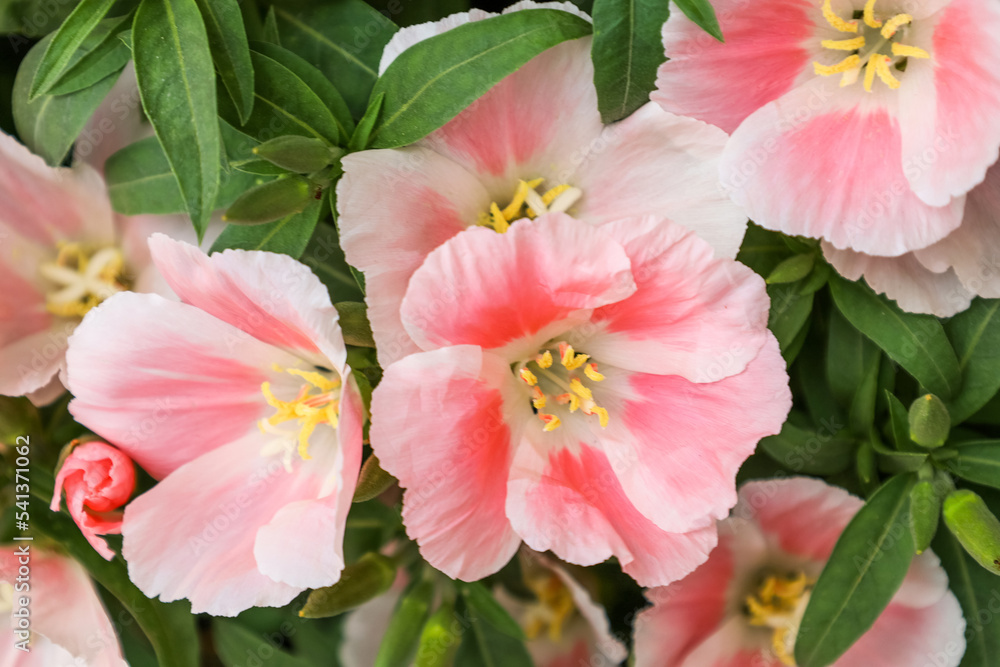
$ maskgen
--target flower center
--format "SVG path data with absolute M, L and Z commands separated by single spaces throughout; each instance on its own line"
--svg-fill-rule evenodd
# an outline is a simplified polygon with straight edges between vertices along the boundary
M 568 343 L 561 342 L 549 349 L 545 349 L 534 358 L 518 365 L 517 373 L 521 380 L 531 388 L 532 405 L 537 415 L 545 425 L 543 430 L 547 432 L 555 430 L 563 423 L 556 414 L 542 412 L 552 400 L 555 404 L 568 406 L 570 414 L 579 410 L 586 415 L 596 415 L 602 428 L 607 426 L 609 419 L 608 410 L 597 405 L 590 387 L 585 384 L 584 379 L 597 383 L 604 381 L 604 376 L 598 371 L 596 362 L 588 362 L 589 355 L 576 353 Z M 554 365 L 553 351 L 557 352 L 562 368 Z M 581 368 L 584 377 L 580 377 Z
M 537 190 L 546 179 L 536 178 L 529 181 L 520 180 L 508 205 L 502 209 L 497 202 L 491 202 L 488 212 L 479 213 L 478 225 L 491 227 L 499 233 L 506 233 L 511 221 L 525 217 L 534 218 L 547 212 L 565 212 L 581 198 L 582 190 L 567 184 L 561 184 L 551 188 L 540 194 Z
M 772 647 L 776 656 L 785 666 L 794 667 L 794 646 L 797 633 L 815 581 L 808 578 L 801 570 L 792 575 L 771 575 L 766 577 L 754 593 L 745 599 L 745 611 L 750 625 L 773 629 L 772 640 Z
M 276 409 L 273 415 L 257 422 L 261 432 L 283 436 L 261 451 L 265 455 L 281 452 L 285 454 L 285 467 L 289 470 L 293 450 L 304 460 L 312 459 L 308 452 L 310 436 L 318 425 L 327 424 L 334 428 L 338 426 L 340 391 L 340 379 L 332 379 L 318 371 L 306 371 L 296 368 L 283 368 L 275 366 L 275 371 L 284 372 L 304 380 L 295 398 L 290 401 L 279 400 L 273 393 L 269 381 L 262 382 L 261 390 L 269 405 Z M 277 428 L 281 423 L 296 421 L 296 428 L 290 430 Z
M 840 84 L 843 88 L 856 82 L 864 69 L 864 89 L 871 93 L 876 76 L 892 90 L 898 89 L 901 85 L 894 72 L 904 72 L 908 58 L 930 58 L 930 54 L 921 48 L 897 42 L 908 33 L 907 27 L 912 21 L 912 16 L 902 13 L 880 19 L 875 12 L 876 0 L 868 0 L 861 15 L 865 27 L 860 26 L 857 19 L 845 20 L 832 11 L 831 0 L 824 0 L 822 9 L 824 17 L 832 27 L 843 33 L 858 34 L 857 37 L 838 40 L 824 40 L 820 43 L 824 48 L 851 53 L 837 64 L 827 66 L 814 61 L 814 73 L 824 76 L 842 75 Z
M 547 572 L 533 576 L 525 576 L 525 584 L 535 595 L 538 601 L 530 606 L 525 613 L 524 620 L 525 634 L 529 640 L 537 638 L 547 627 L 549 639 L 553 642 L 560 642 L 564 625 L 573 615 L 576 609 L 570 590 L 555 573 Z
M 52 314 L 63 317 L 81 317 L 115 293 L 127 290 L 129 286 L 123 275 L 124 256 L 118 247 L 105 247 L 89 253 L 78 243 L 61 243 L 56 260 L 40 264 L 39 270 L 42 276 L 55 285 L 47 294 L 46 307 Z

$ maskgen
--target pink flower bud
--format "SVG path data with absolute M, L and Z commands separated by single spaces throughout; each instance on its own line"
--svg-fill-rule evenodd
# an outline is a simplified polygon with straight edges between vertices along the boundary
M 135 471 L 131 459 L 119 450 L 103 441 L 90 441 L 75 447 L 62 465 L 56 477 L 54 495 L 50 508 L 58 512 L 63 489 L 66 496 L 66 504 L 70 514 L 88 541 L 105 559 L 111 560 L 115 554 L 98 535 L 121 534 L 123 511 L 115 511 L 127 502 L 135 487 Z

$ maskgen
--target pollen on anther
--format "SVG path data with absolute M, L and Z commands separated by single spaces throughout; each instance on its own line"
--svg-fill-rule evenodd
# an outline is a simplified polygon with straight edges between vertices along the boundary
M 533 372 L 526 368 L 520 368 L 519 375 L 522 380 L 530 386 L 536 386 L 538 381 L 537 378 Z
M 543 369 L 547 369 L 551 367 L 553 363 L 553 358 L 551 352 L 547 349 L 544 353 L 536 357 L 536 363 Z
M 599 382 L 604 380 L 605 376 L 599 372 L 598 372 L 596 363 L 590 363 L 585 366 L 584 371 L 586 377 L 595 382 Z
M 561 424 L 560 420 L 556 415 L 539 413 L 539 417 L 544 424 L 543 431 L 550 432 L 558 428 Z

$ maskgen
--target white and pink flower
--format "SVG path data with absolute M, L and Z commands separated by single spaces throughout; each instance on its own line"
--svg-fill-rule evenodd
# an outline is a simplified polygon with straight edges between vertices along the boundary
M 653 99 L 667 110 L 699 118 L 733 134 L 721 161 L 722 181 L 755 222 L 772 230 L 824 239 L 827 257 L 850 278 L 864 274 L 872 284 L 908 309 L 948 316 L 967 306 L 971 295 L 1000 295 L 999 259 L 991 254 L 1000 241 L 994 184 L 982 186 L 990 191 L 973 194 L 1000 155 L 1000 40 L 1000 7 L 989 0 L 765 0 L 749 6 L 738 0 L 721 0 L 715 4 L 727 42 L 717 43 L 680 12 L 673 12 L 662 33 L 669 61 L 661 67 Z M 970 239 L 986 237 L 986 249 L 963 253 Z
M 5 639 L 0 644 L 0 663 L 6 667 L 52 667 L 70 665 L 86 665 L 90 667 L 127 667 L 114 628 L 86 571 L 72 559 L 30 547 L 29 582 L 18 571 L 23 565 L 17 546 L 5 545 L 0 549 L 0 626 Z M 13 613 L 26 608 L 29 613 L 26 632 Z M 26 651 L 17 648 L 20 641 L 26 641 Z M 28 604 L 21 604 L 26 596 Z
M 123 512 L 119 508 L 126 504 L 135 488 L 135 471 L 132 461 L 121 451 L 101 441 L 90 441 L 75 446 L 62 464 L 55 479 L 55 488 L 50 507 L 52 511 L 59 511 L 62 495 L 65 490 L 67 510 L 93 548 L 106 559 L 111 560 L 115 555 L 100 535 L 121 534 Z
M 590 55 L 590 36 L 559 44 L 526 63 L 439 130 L 406 148 L 357 152 L 343 159 L 345 174 L 337 190 L 341 241 L 349 262 L 366 274 L 368 312 L 383 367 L 421 348 L 407 336 L 399 312 L 408 281 L 431 251 L 466 228 L 480 226 L 502 230 L 519 218 L 566 211 L 585 223 L 598 224 L 625 217 L 655 214 L 694 229 L 724 256 L 734 258 L 745 231 L 746 215 L 728 199 L 718 180 L 719 159 L 727 136 L 716 127 L 666 112 L 651 102 L 623 121 L 604 127 L 599 114 Z M 385 48 L 381 71 L 406 48 L 423 39 L 491 14 L 475 10 L 440 21 L 401 29 Z M 540 7 L 578 11 L 566 3 L 527 3 L 519 3 L 506 11 Z
M 231 616 L 251 606 L 283 606 L 302 590 L 336 583 L 343 567 L 342 539 L 361 460 L 363 408 L 356 384 L 346 365 L 346 350 L 327 290 L 305 266 L 286 256 L 265 252 L 229 250 L 209 257 L 193 246 L 154 234 L 149 243 L 154 262 L 181 301 L 177 303 L 152 294 L 119 293 L 88 314 L 71 339 L 68 357 L 68 384 L 75 397 L 69 408 L 75 418 L 121 449 L 161 482 L 126 506 L 122 528 L 130 578 L 147 594 L 167 601 L 189 597 L 194 611 Z
M 740 499 L 731 516 L 720 524 L 720 542 L 706 563 L 682 581 L 646 592 L 654 607 L 641 612 L 636 621 L 635 640 L 636 667 L 780 667 L 794 664 L 794 643 L 798 628 L 816 580 L 844 528 L 864 503 L 861 499 L 816 479 L 793 478 L 746 483 L 740 490 Z M 834 665 L 838 667 L 877 665 L 906 667 L 925 664 L 932 655 L 936 666 L 956 667 L 965 651 L 965 622 L 957 599 L 948 589 L 948 578 L 934 554 L 927 550 L 915 558 L 899 591 L 876 622 Z
M 704 560 L 716 541 L 715 519 L 723 518 L 736 500 L 734 474 L 762 436 L 777 432 L 791 405 L 788 381 L 775 339 L 766 328 L 769 302 L 761 279 L 740 263 L 713 257 L 713 248 L 692 232 L 658 217 L 628 218 L 599 227 L 584 224 L 559 212 L 513 223 L 504 235 L 485 228 L 467 229 L 433 251 L 411 278 L 399 313 L 407 333 L 422 350 L 389 366 L 373 397 L 371 441 L 381 463 L 405 488 L 403 516 L 408 531 L 430 563 L 456 579 L 475 580 L 499 570 L 523 541 L 537 551 L 551 550 L 567 562 L 589 566 L 616 555 L 625 570 L 643 585 L 665 584 L 684 576 Z

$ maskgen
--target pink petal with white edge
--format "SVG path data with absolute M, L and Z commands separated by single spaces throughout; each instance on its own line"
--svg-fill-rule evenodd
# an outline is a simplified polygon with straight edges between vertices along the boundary
M 269 409 L 261 392 L 261 383 L 273 376 L 272 364 L 285 368 L 302 365 L 300 359 L 264 343 L 190 305 L 165 300 L 160 296 L 125 292 L 114 296 L 88 314 L 73 336 L 67 357 L 69 386 L 76 397 L 68 408 L 77 420 L 120 448 L 153 476 L 160 479 L 181 465 L 256 428 L 256 422 Z
M 682 662 L 678 663 L 678 667 L 782 667 L 782 663 L 768 651 L 762 650 L 751 641 L 745 619 L 738 616 L 732 616 L 716 629 L 714 633 L 707 638 L 686 656 Z
M 308 467 L 326 470 L 318 480 L 321 484 L 316 498 L 310 497 L 289 504 L 277 512 L 271 520 L 257 532 L 254 553 L 260 571 L 275 580 L 298 587 L 317 588 L 330 585 L 338 580 L 344 565 L 343 546 L 347 516 L 351 506 L 361 462 L 362 447 L 363 405 L 354 379 L 350 375 L 345 379 L 340 404 L 340 417 L 335 440 L 328 436 L 310 445 L 310 453 L 325 449 L 332 450 L 332 464 L 326 451 L 321 461 L 309 462 Z M 289 544 L 295 544 L 308 535 L 323 535 L 323 540 L 307 549 L 288 549 Z
M 841 89 L 836 80 L 818 77 L 755 112 L 736 130 L 724 152 L 721 166 L 722 180 L 736 202 L 744 207 L 752 220 L 769 229 L 828 240 L 835 247 L 884 256 L 894 256 L 932 244 L 959 227 L 965 198 L 956 198 L 942 208 L 929 207 L 912 192 L 899 159 L 901 152 L 900 126 L 879 94 L 868 99 L 860 85 Z
M 758 0 L 749 12 L 743 0 L 722 0 L 713 4 L 725 39 L 724 44 L 717 41 L 678 10 L 673 11 L 663 29 L 663 40 L 668 61 L 659 67 L 656 89 L 650 97 L 666 110 L 708 122 L 730 133 L 750 114 L 789 91 L 798 77 L 810 64 L 810 54 L 805 44 L 815 31 L 813 21 L 814 5 L 806 0 Z
M 31 630 L 59 647 L 82 664 L 98 667 L 127 667 L 112 624 L 86 571 L 70 558 L 38 551 L 32 546 L 30 594 Z M 0 557 L 0 579 L 14 585 L 19 563 L 13 548 L 5 548 Z M 5 665 L 21 665 L 20 658 L 29 657 L 34 653 L 36 637 L 32 642 L 32 652 L 28 654 L 13 650 L 11 655 L 21 656 L 13 662 L 1 661 Z M 9 634 L 3 647 L 12 646 L 13 640 Z M 59 651 L 51 651 L 61 657 L 66 656 Z M 55 663 L 37 663 L 49 667 Z M 0 658 L 8 658 L 0 651 Z
M 411 355 L 389 367 L 372 397 L 371 442 L 382 466 L 399 480 L 405 491 L 403 516 L 408 535 L 419 543 L 422 555 L 431 564 L 455 579 L 475 580 L 496 572 L 513 556 L 520 542 L 505 514 L 508 469 L 511 458 L 511 429 L 531 417 L 528 401 L 522 401 L 523 413 L 512 422 L 508 407 L 513 376 L 505 360 L 472 346 L 460 346 Z
M 327 289 L 305 265 L 285 255 L 258 251 L 228 250 L 209 256 L 196 247 L 170 238 L 162 234 L 154 234 L 148 242 L 156 266 L 181 300 L 198 308 L 264 342 L 306 354 L 319 352 L 340 371 L 346 363 L 346 352 L 337 322 L 337 312 L 332 306 Z
M 628 652 L 624 644 L 612 634 L 607 614 L 604 608 L 595 602 L 588 591 L 559 564 L 539 555 L 541 562 L 550 569 L 568 589 L 577 610 L 587 623 L 593 637 L 592 641 L 595 651 L 595 655 L 599 655 L 611 664 L 618 664 L 624 661 L 628 656 Z
M 917 609 L 893 603 L 877 619 L 871 629 L 860 638 L 841 658 L 834 663 L 833 667 L 897 667 L 901 665 L 933 665 L 937 667 L 958 667 L 966 648 L 965 630 L 966 624 L 957 599 L 949 590 L 934 605 Z
M 791 407 L 791 398 L 785 366 L 774 337 L 769 335 L 767 342 L 742 373 L 711 383 L 692 383 L 680 377 L 633 373 L 628 379 L 632 394 L 619 390 L 621 407 L 609 408 L 611 420 L 605 448 L 626 495 L 639 511 L 661 529 L 680 532 L 703 526 L 712 519 L 724 519 L 736 502 L 735 477 L 740 466 L 752 454 L 761 437 L 778 433 Z
M 90 166 L 80 165 L 74 169 L 49 167 L 44 161 L 7 134 L 0 132 L 0 201 L 4 201 L 4 209 L 0 214 L 0 229 L 8 227 L 26 238 L 43 245 L 52 246 L 60 239 L 88 240 L 93 243 L 107 243 L 113 241 L 112 212 L 101 177 Z
M 56 390 L 51 384 L 58 381 L 57 375 L 64 366 L 67 344 L 67 340 L 76 328 L 76 321 L 57 320 L 49 329 L 30 334 L 0 349 L 0 395 L 19 396 L 50 389 L 44 392 L 49 398 Z M 44 397 L 38 405 L 45 404 Z
M 838 250 L 825 241 L 822 245 L 824 256 L 842 276 L 852 280 L 863 278 L 876 292 L 884 294 L 908 312 L 932 314 L 939 317 L 949 317 L 968 308 L 975 295 L 965 288 L 953 270 L 948 269 L 938 274 L 929 269 L 917 258 L 925 253 L 937 253 L 936 249 L 950 242 L 951 237 L 962 233 L 960 228 L 944 240 L 926 250 L 894 257 L 877 257 L 848 250 Z M 978 249 L 982 247 L 977 237 L 974 242 Z
M 596 564 L 616 555 L 624 570 L 643 586 L 665 585 L 683 577 L 704 562 L 718 540 L 714 524 L 688 533 L 669 533 L 661 530 L 636 510 L 624 493 L 606 456 L 598 450 L 582 444 L 574 451 L 563 447 L 544 455 L 528 442 L 523 442 L 518 449 L 507 490 L 507 513 L 515 530 L 530 547 L 538 551 L 550 550 L 567 562 L 587 566 Z
M 489 210 L 490 197 L 477 178 L 458 164 L 426 148 L 412 147 L 396 150 L 371 150 L 351 154 L 343 159 L 344 175 L 337 188 L 338 225 L 341 233 L 340 240 L 349 263 L 364 273 L 367 287 L 366 303 L 381 366 L 386 367 L 394 361 L 420 350 L 403 327 L 399 311 L 410 278 L 430 252 L 476 221 L 480 213 Z
M 983 180 L 986 170 L 997 161 L 1000 150 L 1000 125 L 995 121 L 1000 109 L 1000 44 L 996 37 L 1000 30 L 1000 7 L 989 0 L 953 0 L 932 19 L 926 19 L 925 40 L 907 40 L 931 52 L 931 59 L 909 59 L 900 101 L 903 168 L 914 192 L 927 203 L 936 206 L 946 206 L 951 198 L 963 195 Z
M 763 280 L 742 264 L 726 259 L 714 259 L 711 246 L 691 231 L 658 217 L 648 216 L 610 223 L 600 228 L 625 247 L 637 285 L 637 291 L 625 300 L 596 309 L 590 321 L 598 327 L 586 325 L 568 339 L 600 363 L 638 372 L 681 376 L 693 382 L 711 382 L 742 372 L 755 357 L 768 339 L 767 324 L 769 301 Z
M 465 231 L 431 253 L 411 279 L 401 310 L 402 321 L 415 342 L 424 350 L 450 345 L 472 344 L 487 348 L 512 347 L 511 356 L 532 354 L 543 340 L 587 319 L 591 309 L 626 298 L 635 291 L 629 260 L 621 246 L 604 232 L 562 214 L 548 214 L 533 221 L 517 220 L 506 234 L 498 234 L 491 229 L 478 228 Z

